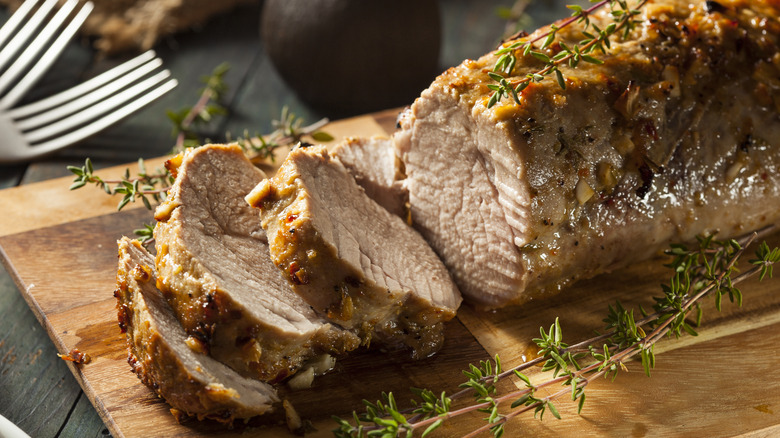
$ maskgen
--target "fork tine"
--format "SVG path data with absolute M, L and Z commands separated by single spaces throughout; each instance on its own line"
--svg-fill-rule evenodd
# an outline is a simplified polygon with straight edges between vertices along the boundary
M 14 56 L 23 46 L 56 4 L 58 0 L 47 0 L 34 14 L 30 19 L 14 37 L 9 42 L 0 52 L 0 70 L 4 69 L 11 60 L 15 59 Z
M 11 35 L 15 32 L 17 27 L 24 22 L 24 20 L 39 0 L 26 0 L 6 22 L 0 29 L 0 47 L 2 47 Z
M 129 105 L 121 107 L 116 111 L 107 115 L 88 125 L 67 134 L 37 145 L 32 148 L 37 153 L 47 153 L 80 141 L 106 128 L 128 116 L 152 102 L 177 86 L 178 82 L 173 78 L 148 93 L 132 101 Z
M 93 2 L 86 2 L 82 8 L 44 53 L 32 68 L 0 101 L 0 110 L 9 108 L 19 101 L 27 90 L 45 73 L 86 19 L 93 9 Z M 23 53 L 15 63 L 0 78 L 0 95 L 7 88 L 26 65 L 30 63 L 35 55 L 42 49 L 70 12 L 77 4 L 77 0 L 69 0 L 50 22 L 44 30 Z M 62 13 L 62 20 L 56 21 Z
M 45 139 L 60 135 L 69 130 L 81 125 L 121 106 L 127 102 L 135 98 L 164 80 L 170 76 L 169 70 L 165 70 L 117 94 L 82 111 L 64 119 L 58 121 L 54 123 L 23 134 L 30 144 L 34 144 Z
M 18 119 L 42 112 L 61 105 L 87 93 L 121 76 L 154 58 L 156 55 L 152 49 L 134 58 L 80 84 L 54 95 L 26 105 L 11 109 L 7 111 L 8 116 L 14 119 Z
M 32 130 L 68 116 L 106 98 L 147 75 L 162 65 L 162 60 L 157 58 L 150 61 L 138 68 L 115 80 L 108 82 L 104 86 L 71 101 L 66 104 L 58 106 L 48 111 L 17 122 L 18 129 L 25 131 Z M 12 119 L 16 119 L 13 114 L 8 114 Z
M 57 58 L 59 54 L 87 17 L 92 9 L 92 4 L 88 2 L 58 36 L 52 44 L 48 42 L 77 5 L 77 0 L 68 0 L 17 59 L 0 78 L 0 95 L 13 85 L 19 75 L 37 58 L 38 62 L 33 67 L 0 102 L 0 109 L 7 109 L 17 102 L 23 95 L 48 68 Z M 37 54 L 47 46 L 49 47 L 41 57 Z

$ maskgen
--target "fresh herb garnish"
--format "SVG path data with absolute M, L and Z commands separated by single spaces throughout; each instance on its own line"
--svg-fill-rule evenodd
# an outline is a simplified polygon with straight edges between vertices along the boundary
M 91 160 L 87 158 L 83 167 L 69 166 L 66 168 L 76 175 L 69 190 L 76 190 L 88 184 L 93 184 L 109 195 L 123 195 L 116 209 L 121 210 L 129 203 L 139 199 L 143 202 L 147 209 L 153 209 L 152 202 L 157 203 L 165 200 L 167 190 L 174 179 L 167 169 L 159 169 L 152 173 L 147 173 L 143 159 L 138 159 L 138 173 L 132 177 L 129 168 L 125 169 L 123 177 L 117 180 L 105 179 L 95 174 Z
M 66 168 L 76 176 L 69 190 L 76 190 L 92 183 L 109 195 L 122 195 L 116 210 L 121 210 L 130 203 L 140 200 L 149 211 L 167 198 L 167 192 L 175 179 L 168 169 L 160 168 L 152 172 L 147 172 L 143 159 L 138 159 L 138 172 L 132 176 L 129 167 L 125 169 L 124 175 L 119 179 L 105 179 L 95 174 L 92 162 L 88 157 L 83 167 L 70 166 Z M 226 64 L 221 64 L 208 76 L 203 78 L 204 88 L 199 91 L 199 98 L 192 107 L 176 111 L 168 111 L 168 116 L 174 125 L 173 134 L 176 139 L 172 154 L 182 153 L 185 149 L 199 147 L 208 142 L 197 129 L 210 121 L 213 117 L 227 113 L 225 108 L 219 101 L 228 88 L 223 79 L 230 67 Z M 333 140 L 332 136 L 320 129 L 330 121 L 323 119 L 309 126 L 303 126 L 303 119 L 291 112 L 284 106 L 279 119 L 272 121 L 273 132 L 266 135 L 256 134 L 253 138 L 246 134 L 235 141 L 250 159 L 274 160 L 274 152 L 277 148 L 303 142 L 307 136 L 317 142 L 327 142 Z M 134 231 L 138 238 L 145 246 L 153 241 L 153 225 L 144 224 L 142 228 Z M 227 132 L 225 136 L 230 142 L 230 136 Z
M 568 394 L 581 412 L 586 399 L 585 389 L 589 383 L 602 376 L 614 380 L 618 373 L 627 370 L 626 364 L 638 355 L 645 373 L 649 376 L 656 363 L 654 345 L 665 337 L 680 337 L 686 333 L 695 337 L 702 313 L 699 301 L 706 296 L 713 296 L 719 311 L 724 295 L 741 307 L 743 295 L 735 285 L 757 274 L 760 280 L 771 276 L 773 265 L 780 260 L 780 248 L 771 248 L 763 241 L 745 271 L 739 274 L 735 265 L 746 249 L 758 236 L 776 230 L 773 225 L 736 240 L 717 241 L 713 237 L 699 238 L 697 248 L 691 249 L 683 245 L 672 245 L 667 254 L 673 258 L 668 266 L 673 272 L 669 285 L 662 285 L 663 296 L 655 299 L 654 313 L 648 314 L 640 307 L 637 314 L 618 303 L 609 307 L 602 335 L 571 345 L 564 342 L 560 322 L 556 319 L 549 329 L 540 328 L 540 337 L 533 340 L 539 349 L 539 357 L 509 370 L 503 370 L 499 357 L 470 366 L 464 373 L 468 380 L 459 386 L 463 389 L 449 396 L 444 392 L 439 395 L 427 389 L 413 389 L 415 409 L 399 410 L 392 393 L 384 393 L 376 403 L 365 402 L 365 413 L 354 412 L 352 422 L 334 417 L 339 426 L 333 433 L 340 438 L 376 436 L 389 437 L 410 436 L 421 431 L 425 437 L 449 419 L 474 412 L 486 413 L 485 425 L 465 435 L 469 438 L 489 431 L 495 437 L 503 436 L 507 422 L 517 416 L 530 411 L 541 419 L 547 411 L 560 420 L 560 415 L 553 401 Z M 500 379 L 517 378 L 524 388 L 499 395 L 496 384 Z M 550 375 L 547 380 L 535 382 L 522 371 L 540 364 L 542 372 Z M 546 396 L 539 395 L 539 389 L 563 386 L 560 390 Z M 474 396 L 473 402 L 462 407 L 454 403 L 470 394 Z
M 597 50 L 604 54 L 611 48 L 610 38 L 621 31 L 624 39 L 639 22 L 635 18 L 648 0 L 638 0 L 635 7 L 629 7 L 628 0 L 590 0 L 596 4 L 587 9 L 574 5 L 568 6 L 573 12 L 571 17 L 558 26 L 554 25 L 550 26 L 550 30 L 526 41 L 517 41 L 496 51 L 498 58 L 492 70 L 487 75 L 496 83 L 487 85 L 492 92 L 487 104 L 489 109 L 505 97 L 510 97 L 519 105 L 519 94 L 532 83 L 540 82 L 553 74 L 561 88 L 566 89 L 566 81 L 560 66 L 567 65 L 571 68 L 575 68 L 582 62 L 599 64 L 603 62 L 594 56 Z M 543 62 L 545 66 L 541 69 L 514 80 L 509 79 L 512 75 L 517 62 L 518 52 L 523 56 L 531 56 Z M 583 40 L 571 46 L 556 40 L 558 31 L 574 23 L 585 24 L 582 32 Z M 590 20 L 590 14 L 604 6 L 609 6 L 613 22 L 602 29 Z M 553 48 L 553 42 L 557 51 L 553 56 L 543 52 Z M 534 44 L 543 41 L 539 48 Z
M 227 110 L 220 102 L 228 87 L 224 80 L 224 76 L 229 70 L 229 65 L 224 63 L 217 66 L 210 75 L 200 78 L 204 85 L 200 92 L 199 100 L 191 107 L 187 107 L 177 111 L 170 110 L 167 112 L 168 118 L 174 123 L 173 134 L 176 141 L 171 153 L 176 154 L 188 148 L 197 147 L 207 142 L 195 128 L 209 123 L 215 116 L 227 114 Z
M 304 136 L 310 136 L 314 141 L 323 142 L 328 142 L 334 139 L 331 135 L 321 130 L 330 120 L 322 119 L 308 126 L 302 126 L 304 120 L 288 110 L 286 106 L 282 108 L 280 119 L 272 121 L 273 132 L 266 135 L 257 134 L 250 136 L 245 132 L 243 137 L 238 138 L 236 142 L 251 159 L 268 159 L 275 162 L 274 151 L 280 147 L 304 142 Z

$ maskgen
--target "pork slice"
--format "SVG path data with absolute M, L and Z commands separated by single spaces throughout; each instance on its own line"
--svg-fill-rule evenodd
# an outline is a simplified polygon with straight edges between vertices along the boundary
M 363 188 L 368 196 L 391 213 L 405 219 L 408 211 L 407 206 L 408 195 L 402 184 L 403 171 L 390 139 L 386 137 L 373 137 L 371 138 L 348 138 L 338 144 L 331 150 L 331 154 L 339 160 L 354 178 L 359 186 Z
M 440 75 L 401 117 L 401 128 L 393 140 L 404 166 L 412 221 L 450 270 L 465 298 L 480 307 L 495 308 L 558 292 L 572 282 L 648 258 L 673 241 L 691 241 L 696 234 L 715 233 L 724 238 L 780 220 L 780 60 L 778 49 L 780 5 L 775 1 L 723 0 L 716 9 L 705 1 L 657 0 L 642 7 L 638 25 L 625 39 L 613 38 L 611 52 L 595 54 L 604 64 L 581 63 L 575 70 L 562 65 L 566 88 L 562 89 L 552 77 L 518 92 L 519 104 L 509 97 L 488 108 L 491 91 L 487 75 L 501 55 L 494 51 L 476 60 L 468 60 Z M 517 63 L 506 79 L 514 83 L 545 67 L 536 57 L 523 57 L 520 48 Z M 582 37 L 580 24 L 561 29 L 556 37 L 573 47 Z M 602 30 L 613 20 L 604 7 L 590 17 Z M 556 43 L 544 49 L 534 48 L 553 58 L 563 47 Z M 519 41 L 538 37 L 548 26 Z
M 247 197 L 247 201 L 261 210 L 262 224 L 268 234 L 272 259 L 296 291 L 321 315 L 336 324 L 354 331 L 364 339 L 375 338 L 386 344 L 401 344 L 412 348 L 414 357 L 423 357 L 437 350 L 442 342 L 443 323 L 453 317 L 461 301 L 460 295 L 443 265 L 424 240 L 400 218 L 391 214 L 367 196 L 341 162 L 329 155 L 324 146 L 293 149 L 274 177 L 259 184 Z
M 160 287 L 186 331 L 195 338 L 201 340 L 212 356 L 245 375 L 269 381 L 279 380 L 295 372 L 309 359 L 321 354 L 337 354 L 357 348 L 361 343 L 357 336 L 329 323 L 317 315 L 307 303 L 294 293 L 270 260 L 267 240 L 256 212 L 243 201 L 244 196 L 264 178 L 264 174 L 251 163 L 237 146 L 210 145 L 186 152 L 177 170 L 176 180 L 169 193 L 169 198 L 156 211 L 157 224 L 154 233 L 157 251 L 156 262 Z
M 190 348 L 188 337 L 159 290 L 155 285 L 154 258 L 137 242 L 124 237 L 118 243 L 119 256 L 116 295 L 120 326 L 127 338 L 129 356 L 128 361 L 139 378 L 173 407 L 190 415 L 225 422 L 231 422 L 236 419 L 245 419 L 266 413 L 279 401 L 276 391 L 267 383 L 243 377 L 230 368 L 199 351 Z

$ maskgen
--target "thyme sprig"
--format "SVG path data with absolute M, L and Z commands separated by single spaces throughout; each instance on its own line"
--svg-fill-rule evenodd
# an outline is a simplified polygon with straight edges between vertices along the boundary
M 531 84 L 540 82 L 554 74 L 558 84 L 562 89 L 566 89 L 566 81 L 560 66 L 567 65 L 574 70 L 581 62 L 600 64 L 604 62 L 592 55 L 599 51 L 604 55 L 611 46 L 610 37 L 621 32 L 625 39 L 639 22 L 636 17 L 648 0 L 638 0 L 634 7 L 630 7 L 627 0 L 590 0 L 596 4 L 586 9 L 576 5 L 567 6 L 573 11 L 571 17 L 564 21 L 559 25 L 551 25 L 550 30 L 525 41 L 517 41 L 496 51 L 498 58 L 492 70 L 487 75 L 497 83 L 487 85 L 491 92 L 487 105 L 489 109 L 502 99 L 510 97 L 520 106 L 519 94 Z M 517 80 L 509 80 L 516 65 L 518 52 L 524 56 L 530 56 L 544 63 L 544 67 L 537 71 L 529 73 Z M 582 34 L 583 40 L 571 47 L 564 42 L 555 40 L 559 31 L 574 23 L 584 24 Z M 613 21 L 603 29 L 590 20 L 590 16 L 594 11 L 608 5 Z M 557 42 L 554 47 L 557 52 L 552 56 L 543 52 L 551 48 Z M 542 40 L 540 47 L 534 45 Z
M 140 229 L 135 229 L 133 233 L 137 236 L 137 240 L 143 245 L 147 245 L 151 244 L 154 240 L 154 223 L 144 223 Z
M 66 168 L 76 175 L 69 190 L 75 190 L 90 184 L 94 184 L 109 195 L 124 195 L 117 205 L 117 210 L 121 210 L 130 203 L 140 200 L 149 211 L 157 204 L 165 200 L 168 190 L 175 179 L 168 169 L 160 168 L 151 173 L 147 173 L 143 159 L 138 160 L 138 172 L 133 176 L 127 167 L 121 179 L 105 179 L 95 174 L 92 162 L 88 157 L 83 167 L 70 166 Z M 304 142 L 305 137 L 309 136 L 315 140 L 325 142 L 333 140 L 332 136 L 320 129 L 328 123 L 328 119 L 323 119 L 311 125 L 302 127 L 303 119 L 290 112 L 287 107 L 283 107 L 279 120 L 272 121 L 272 126 L 276 129 L 267 136 L 257 135 L 253 137 L 239 138 L 236 142 L 250 159 L 269 159 L 274 160 L 273 152 L 280 147 Z
M 140 200 L 149 211 L 165 200 L 168 192 L 175 179 L 169 170 L 163 167 L 148 173 L 143 160 L 139 158 L 137 173 L 132 174 L 129 168 L 125 169 L 123 176 L 119 179 L 106 179 L 94 173 L 93 163 L 87 157 L 83 166 L 68 166 L 67 169 L 75 175 L 69 190 L 75 190 L 93 184 L 109 195 L 122 195 L 116 210 L 121 210 L 129 204 Z M 176 139 L 172 154 L 178 154 L 189 148 L 196 148 L 209 141 L 200 134 L 198 129 L 207 124 L 216 116 L 225 114 L 227 110 L 220 102 L 228 88 L 223 78 L 229 70 L 228 64 L 219 64 L 210 75 L 201 79 L 205 86 L 199 91 L 199 97 L 193 106 L 176 111 L 168 111 L 168 116 L 174 126 L 173 133 Z M 274 159 L 274 151 L 280 147 L 305 142 L 307 137 L 320 142 L 327 142 L 333 140 L 333 136 L 321 130 L 330 120 L 323 119 L 311 125 L 303 126 L 304 120 L 292 113 L 286 106 L 282 108 L 280 119 L 272 121 L 273 131 L 267 135 L 256 134 L 253 138 L 246 134 L 235 141 L 250 159 L 257 160 Z M 134 231 L 143 244 L 149 244 L 153 239 L 153 225 L 143 223 L 143 227 Z M 230 142 L 230 134 L 226 132 L 225 137 Z
M 151 173 L 147 173 L 143 159 L 138 159 L 138 172 L 132 176 L 129 167 L 125 169 L 124 175 L 119 179 L 105 179 L 95 174 L 92 162 L 88 157 L 83 167 L 70 166 L 66 168 L 76 176 L 69 190 L 75 190 L 92 183 L 109 195 L 123 195 L 117 206 L 117 211 L 121 210 L 130 203 L 140 200 L 149 211 L 157 204 L 165 200 L 174 178 L 168 169 L 160 168 Z M 215 116 L 227 112 L 219 101 L 228 88 L 224 81 L 224 76 L 229 70 L 228 64 L 219 64 L 210 75 L 201 79 L 205 86 L 199 91 L 199 97 L 193 106 L 177 111 L 167 111 L 168 117 L 174 125 L 173 134 L 177 138 L 171 153 L 178 153 L 189 147 L 198 147 L 203 141 L 195 128 L 209 122 Z M 143 239 L 147 238 L 144 231 L 148 225 L 136 233 Z
M 279 119 L 272 121 L 273 130 L 270 134 L 264 135 L 256 134 L 250 137 L 245 130 L 243 137 L 239 137 L 236 141 L 250 159 L 269 159 L 275 161 L 274 152 L 281 147 L 299 143 L 308 144 L 305 140 L 307 136 L 317 142 L 328 142 L 334 139 L 330 134 L 321 130 L 329 121 L 326 117 L 308 126 L 302 126 L 305 120 L 289 111 L 288 107 L 283 106 Z
M 684 245 L 672 245 L 667 253 L 672 259 L 668 266 L 673 272 L 669 284 L 662 286 L 663 296 L 655 298 L 654 313 L 650 314 L 640 307 L 637 314 L 631 309 L 627 309 L 619 302 L 609 306 L 604 323 L 604 333 L 587 340 L 571 345 L 564 342 L 560 323 L 557 318 L 549 329 L 540 328 L 540 337 L 532 340 L 539 349 L 538 357 L 508 370 L 502 370 L 500 358 L 481 362 L 479 366 L 472 365 L 463 373 L 468 380 L 460 385 L 461 390 L 449 396 L 443 391 L 439 396 L 427 389 L 413 389 L 415 410 L 399 410 L 392 393 L 383 393 L 381 400 L 374 403 L 364 402 L 367 411 L 363 414 L 353 413 L 353 422 L 334 417 L 339 426 L 333 433 L 338 437 L 380 436 L 385 437 L 411 436 L 417 431 L 424 431 L 422 436 L 427 436 L 447 420 L 473 412 L 487 413 L 484 425 L 465 436 L 470 437 L 489 432 L 495 437 L 503 436 L 506 422 L 519 415 L 531 411 L 541 419 L 546 412 L 559 419 L 560 415 L 553 401 L 568 394 L 581 412 L 586 399 L 585 388 L 597 378 L 604 377 L 614 380 L 619 373 L 627 370 L 627 363 L 638 356 L 645 373 L 649 377 L 656 362 L 654 345 L 665 337 L 696 336 L 702 315 L 700 300 L 711 294 L 719 311 L 724 295 L 741 307 L 743 295 L 735 285 L 757 274 L 760 281 L 772 276 L 772 266 L 780 260 L 780 248 L 770 248 L 765 241 L 759 246 L 745 271 L 738 274 L 737 263 L 747 247 L 759 236 L 774 230 L 774 225 L 738 239 L 719 241 L 710 236 L 699 238 L 696 247 L 691 249 Z M 505 394 L 497 394 L 497 382 L 508 378 L 517 378 L 521 388 Z M 540 364 L 541 371 L 552 376 L 536 384 L 523 371 Z M 453 409 L 454 402 L 470 394 L 475 398 L 472 404 Z M 546 396 L 540 396 L 538 390 L 556 386 L 563 388 Z M 696 316 L 693 322 L 689 318 L 693 312 Z
M 215 68 L 210 75 L 200 78 L 205 85 L 200 91 L 200 95 L 193 107 L 186 107 L 178 111 L 168 110 L 167 115 L 174 125 L 173 134 L 176 139 L 172 152 L 174 154 L 179 153 L 188 148 L 197 147 L 207 142 L 196 129 L 208 123 L 216 116 L 227 114 L 227 109 L 220 101 L 229 88 L 223 78 L 229 70 L 228 63 L 222 63 Z
M 109 195 L 123 195 L 116 209 L 120 210 L 130 203 L 140 199 L 147 209 L 153 209 L 152 202 L 157 203 L 164 201 L 167 195 L 167 191 L 174 178 L 167 169 L 161 168 L 151 173 L 147 172 L 144 160 L 139 158 L 138 163 L 138 170 L 135 176 L 131 176 L 130 169 L 126 168 L 123 177 L 119 179 L 105 179 L 94 173 L 94 166 L 88 157 L 82 167 L 72 166 L 67 166 L 67 169 L 76 175 L 69 189 L 74 190 L 81 188 L 89 184 L 93 184 Z

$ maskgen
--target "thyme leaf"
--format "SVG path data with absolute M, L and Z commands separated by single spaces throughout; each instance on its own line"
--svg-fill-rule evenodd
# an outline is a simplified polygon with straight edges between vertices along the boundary
M 200 91 L 200 95 L 194 106 L 176 111 L 168 111 L 168 116 L 174 125 L 173 131 L 176 141 L 172 151 L 173 154 L 179 153 L 188 148 L 198 146 L 206 142 L 199 133 L 197 128 L 209 123 L 215 116 L 227 114 L 227 109 L 219 102 L 229 88 L 223 80 L 230 67 L 227 63 L 222 63 L 215 68 L 210 75 L 200 79 L 205 85 Z
M 152 243 L 154 239 L 153 233 L 154 229 L 154 224 L 144 223 L 143 228 L 134 230 L 134 234 L 139 237 L 136 239 L 139 240 L 142 245 L 148 245 Z
M 239 137 L 236 142 L 250 159 L 270 159 L 273 163 L 275 159 L 274 152 L 281 147 L 299 143 L 308 144 L 305 140 L 307 136 L 318 142 L 328 142 L 334 139 L 330 134 L 321 130 L 329 121 L 326 117 L 315 123 L 307 126 L 303 126 L 304 120 L 293 113 L 285 106 L 282 110 L 279 119 L 272 121 L 273 130 L 270 134 L 249 136 L 245 130 L 243 137 Z
M 87 158 L 83 167 L 68 166 L 67 169 L 76 175 L 69 189 L 74 191 L 91 183 L 109 195 L 123 195 L 116 209 L 120 210 L 130 203 L 140 199 L 148 209 L 152 209 L 152 202 L 157 203 L 164 201 L 167 196 L 167 190 L 173 181 L 172 175 L 165 169 L 159 169 L 152 173 L 147 173 L 143 159 L 138 159 L 138 171 L 135 176 L 131 176 L 129 169 L 125 169 L 124 176 L 120 179 L 105 179 L 95 174 L 91 160 Z
M 572 12 L 571 17 L 558 26 L 552 25 L 548 31 L 531 39 L 518 41 L 496 50 L 497 59 L 492 70 L 487 76 L 499 85 L 490 84 L 488 89 L 492 90 L 486 107 L 490 108 L 503 99 L 511 96 L 517 105 L 521 104 L 517 94 L 533 83 L 537 83 L 554 74 L 557 82 L 562 89 L 566 89 L 566 81 L 560 67 L 566 65 L 574 70 L 582 62 L 600 65 L 604 62 L 593 55 L 598 51 L 605 55 L 611 46 L 610 38 L 614 35 L 622 33 L 622 38 L 626 38 L 639 22 L 636 17 L 648 0 L 637 0 L 635 6 L 631 7 L 628 0 L 604 0 L 598 1 L 590 0 L 596 4 L 587 9 L 577 5 L 567 6 Z M 517 79 L 509 80 L 517 63 L 518 56 L 530 56 L 545 64 L 542 68 Z M 559 30 L 576 23 L 583 26 L 581 32 L 583 39 L 572 47 L 561 41 L 555 44 Z M 591 22 L 590 17 L 593 12 L 605 6 L 609 7 L 613 22 L 603 29 Z M 541 41 L 541 45 L 537 48 L 535 44 Z M 551 54 L 543 53 L 550 50 Z

